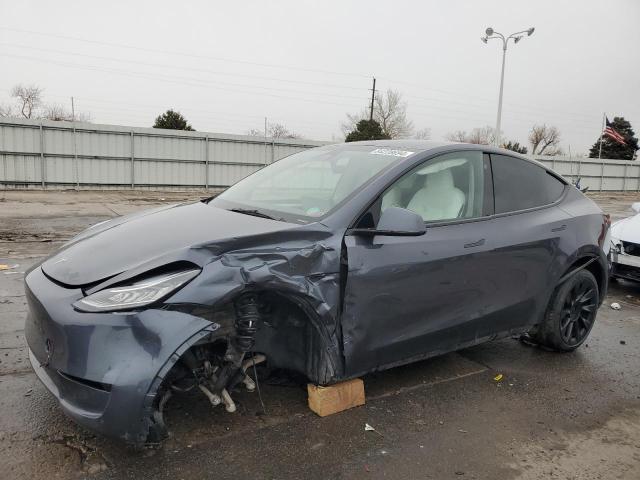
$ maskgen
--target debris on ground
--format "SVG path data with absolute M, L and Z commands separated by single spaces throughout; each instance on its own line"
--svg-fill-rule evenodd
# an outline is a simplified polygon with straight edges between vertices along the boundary
M 615 302 L 611 303 L 611 308 L 615 310 L 619 310 L 621 309 L 621 305 L 619 303 Z
M 372 431 L 376 433 L 382 437 L 383 435 L 379 432 L 373 427 L 370 424 L 366 423 L 365 422 L 364 430 L 367 431 Z
M 0 264 L 0 271 L 9 270 L 15 269 L 16 268 L 20 266 L 17 264 L 12 265 L 4 264 Z
M 503 378 L 503 374 L 499 374 L 494 377 L 494 381 L 498 382 L 502 380 Z
M 620 344 L 622 345 L 626 345 L 626 341 L 624 340 L 620 340 Z

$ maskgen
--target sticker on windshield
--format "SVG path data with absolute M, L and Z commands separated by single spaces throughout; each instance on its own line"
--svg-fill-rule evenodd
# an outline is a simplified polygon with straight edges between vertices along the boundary
M 310 216 L 315 217 L 321 216 L 323 213 L 321 209 L 317 207 L 312 207 L 308 209 L 307 208 L 306 215 Z
M 405 158 L 411 155 L 416 152 L 402 150 L 382 148 L 379 148 L 369 152 L 370 154 L 383 155 L 400 157 Z

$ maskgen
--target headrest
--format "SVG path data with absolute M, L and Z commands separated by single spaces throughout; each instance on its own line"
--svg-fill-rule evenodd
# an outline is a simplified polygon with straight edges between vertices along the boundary
M 425 188 L 430 189 L 454 189 L 454 181 L 451 169 L 447 169 L 436 172 L 427 174 L 425 180 Z

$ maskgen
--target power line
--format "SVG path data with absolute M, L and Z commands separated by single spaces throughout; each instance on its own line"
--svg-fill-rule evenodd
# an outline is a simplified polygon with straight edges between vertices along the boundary
M 486 124 L 487 117 L 476 113 L 469 113 L 459 109 L 427 108 L 421 108 L 411 104 L 409 110 L 415 119 L 424 118 L 431 122 L 442 118 L 467 121 L 472 120 L 480 124 Z M 131 116 L 132 111 L 141 118 L 151 119 L 157 112 L 157 108 L 164 108 L 157 104 L 153 104 L 125 101 L 95 99 L 90 97 L 75 96 L 76 100 L 82 100 L 83 104 L 95 102 L 109 105 L 114 104 L 143 107 L 149 110 L 154 109 L 148 116 L 139 115 L 140 108 L 117 107 L 106 110 L 102 107 L 89 106 L 89 111 L 118 112 Z M 181 110 L 189 112 L 190 118 L 201 119 L 208 123 L 215 119 L 225 119 L 233 121 L 240 121 L 235 118 L 228 117 L 239 117 L 247 123 L 255 122 L 264 118 L 260 115 L 251 115 L 207 110 L 199 108 L 181 104 Z M 337 124 L 331 124 L 323 122 L 299 120 L 290 119 L 285 121 L 278 119 L 279 123 L 290 125 L 300 125 L 304 128 L 316 128 L 320 126 L 327 127 L 333 130 L 337 128 Z M 515 123 L 530 125 L 530 119 L 512 118 L 511 112 L 507 112 L 507 116 Z M 572 126 L 568 128 L 562 128 L 566 131 L 583 132 L 590 132 L 590 130 L 578 129 Z M 61 95 L 49 94 L 49 96 L 67 99 L 69 95 Z M 176 102 L 165 102 L 170 105 L 175 105 Z M 196 115 L 192 112 L 202 112 L 202 115 Z
M 368 76 L 364 74 L 351 72 L 342 72 L 296 67 L 288 65 L 263 63 L 205 55 L 195 54 L 185 52 L 157 49 L 117 43 L 100 41 L 65 35 L 21 29 L 13 27 L 3 26 L 5 30 L 78 42 L 146 52 L 150 52 L 191 58 L 204 59 L 271 68 L 275 68 L 362 78 Z M 425 90 L 458 97 L 465 97 L 493 104 L 496 100 L 463 93 L 431 88 L 421 84 L 383 77 L 378 77 L 391 82 L 411 86 Z M 545 110 L 550 114 L 558 114 L 554 109 L 546 109 L 518 103 L 505 101 L 505 105 L 518 106 L 531 110 L 536 109 L 541 112 Z M 263 79 L 295 83 L 318 84 L 314 82 L 310 82 L 262 77 Z M 359 90 L 359 87 L 353 87 L 337 85 L 320 84 L 332 88 L 343 88 Z M 103 57 L 64 52 L 71 55 L 108 59 L 108 57 Z M 569 115 L 592 119 L 591 115 L 574 113 Z M 223 75 L 234 75 L 222 72 L 208 71 L 212 73 Z M 257 79 L 261 77 L 241 74 L 235 76 L 253 77 Z M 36 49 L 36 47 L 19 46 L 13 43 L 15 47 Z M 154 66 L 163 66 L 160 64 L 152 64 L 148 62 L 141 62 Z M 409 98 L 418 98 L 411 95 L 404 95 Z M 246 87 L 259 88 L 254 86 L 240 85 Z M 127 61 L 123 59 L 118 60 L 113 61 Z M 199 70 L 194 67 L 190 70 Z M 51 49 L 39 49 L 45 51 Z
M 256 85 L 232 83 L 216 80 L 215 79 L 215 84 L 235 87 L 248 88 L 255 88 L 293 93 L 312 94 L 335 97 L 337 98 L 360 99 L 361 97 L 350 95 L 342 95 L 320 92 L 319 93 L 306 91 L 295 90 L 273 87 L 268 87 Z M 174 78 L 180 80 L 195 81 L 204 83 L 210 81 L 192 77 L 188 77 L 173 75 L 159 74 L 167 78 Z M 80 68 L 85 66 L 91 68 L 104 68 L 108 69 L 110 67 L 106 67 L 91 65 L 69 64 L 68 65 Z M 31 57 L 21 56 L 21 58 L 28 58 L 43 61 L 54 61 L 47 59 L 38 59 L 38 57 Z M 147 72 L 137 71 L 137 73 L 152 75 L 157 76 L 158 74 Z M 116 69 L 111 70 L 127 73 L 131 73 L 131 69 L 126 71 Z M 165 69 L 165 65 L 159 64 L 154 65 Z M 1 54 L 10 56 L 13 54 L 5 54 Z M 130 63 L 141 63 L 133 61 Z M 98 58 L 106 58 L 104 57 L 95 57 Z
M 0 45 L 23 49 L 34 50 L 72 56 L 117 62 L 155 67 L 166 69 L 175 69 L 209 73 L 216 75 L 250 78 L 260 80 L 264 80 L 324 87 L 350 90 L 363 91 L 364 87 L 357 87 L 299 80 L 287 79 L 235 73 L 224 72 L 198 67 L 184 66 L 124 59 L 113 57 L 93 55 L 46 48 L 29 46 L 5 42 L 0 42 Z
M 279 64 L 274 64 L 255 62 L 207 55 L 195 54 L 182 51 L 176 51 L 157 49 L 117 43 L 86 39 L 77 37 L 45 32 L 40 32 L 5 26 L 0 26 L 1 29 L 17 32 L 62 39 L 85 43 L 108 46 L 118 48 L 171 55 L 201 59 L 220 61 L 239 64 L 249 65 L 272 68 L 276 68 L 334 75 L 344 76 L 369 78 L 369 75 L 347 72 L 341 72 L 292 66 Z
M 418 84 L 401 80 L 395 80 L 378 76 L 379 79 L 383 79 L 396 84 L 402 84 L 411 86 L 426 91 L 432 91 L 441 94 L 459 97 L 466 97 L 478 102 L 485 102 L 489 108 L 494 108 L 495 99 L 457 92 L 431 88 Z M 511 110 L 518 109 L 516 110 L 531 112 L 538 112 L 541 114 L 559 114 L 558 110 L 554 108 L 547 108 L 538 106 L 534 107 L 530 105 L 505 100 L 503 105 L 509 106 Z M 468 101 L 429 98 L 429 100 L 435 101 L 461 104 L 467 106 L 473 105 L 479 107 L 483 107 Z M 574 112 L 565 114 L 569 116 L 589 119 L 590 124 L 593 120 L 593 115 L 585 112 Z M 419 97 L 412 94 L 403 93 L 403 96 L 407 98 L 421 99 L 426 100 L 426 97 Z
M 565 118 L 575 118 L 575 121 L 580 121 L 588 123 L 592 123 L 593 115 L 570 113 L 564 113 L 556 111 L 545 112 L 543 109 L 537 108 L 521 108 L 509 106 L 509 111 L 527 114 L 533 114 L 549 116 L 555 116 Z M 467 108 L 486 109 L 493 109 L 493 105 L 478 105 L 470 102 L 466 102 L 425 97 L 421 97 L 403 94 L 404 97 L 411 99 L 424 100 L 422 101 L 444 103 L 447 105 L 462 105 Z
M 15 58 L 42 63 L 47 63 L 76 69 L 98 71 L 109 73 L 113 73 L 126 76 L 149 79 L 181 85 L 187 85 L 205 88 L 209 88 L 214 85 L 214 89 L 245 94 L 253 94 L 313 103 L 318 104 L 318 99 L 314 100 L 296 97 L 251 91 L 241 90 L 219 87 L 216 85 L 230 85 L 243 88 L 259 88 L 277 90 L 283 90 L 273 88 L 205 81 L 195 78 L 174 76 L 161 74 L 142 73 L 109 68 L 99 67 L 91 65 L 81 65 L 40 58 L 4 53 L 0 53 L 0 55 Z M 320 103 L 352 108 L 360 108 L 354 105 L 341 104 L 323 101 Z M 287 92 L 309 94 L 315 94 L 312 92 L 306 92 L 286 90 Z M 328 94 L 318 94 L 324 95 L 337 96 Z M 360 97 L 347 97 L 357 99 Z M 339 96 L 338 97 L 343 98 L 346 96 Z

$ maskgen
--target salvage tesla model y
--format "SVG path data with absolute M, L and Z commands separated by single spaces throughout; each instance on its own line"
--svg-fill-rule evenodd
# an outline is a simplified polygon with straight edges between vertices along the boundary
M 171 393 L 198 388 L 215 404 L 234 412 L 234 391 L 256 387 L 246 368 L 254 362 L 294 371 L 316 384 L 325 385 L 509 335 L 525 333 L 538 343 L 560 351 L 572 351 L 586 340 L 607 287 L 606 241 L 610 221 L 594 203 L 557 174 L 513 152 L 485 146 L 411 141 L 384 141 L 340 144 L 303 151 L 267 166 L 213 198 L 115 218 L 87 229 L 30 271 L 25 280 L 30 312 L 25 327 L 33 369 L 70 417 L 93 430 L 137 444 L 161 439 L 167 432 L 161 412 Z

